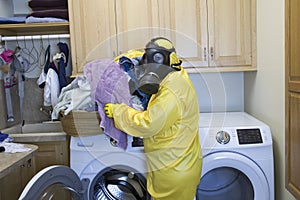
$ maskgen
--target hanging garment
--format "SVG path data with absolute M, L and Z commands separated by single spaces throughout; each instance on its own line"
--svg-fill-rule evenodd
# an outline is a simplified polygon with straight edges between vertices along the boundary
M 50 67 L 46 76 L 44 91 L 44 106 L 50 106 L 54 107 L 58 102 L 59 95 L 60 93 L 60 88 L 58 74 L 55 64 L 52 61 L 50 65 Z
M 20 100 L 20 115 L 21 125 L 24 125 L 24 118 L 23 120 L 24 111 L 23 106 L 24 108 L 24 84 L 25 78 L 24 74 L 29 68 L 29 61 L 25 58 L 22 57 L 20 53 L 20 49 L 21 48 L 17 47 L 14 53 L 14 56 L 11 65 L 11 69 L 14 71 L 13 74 L 16 70 L 18 73 L 18 92 Z
M 67 80 L 65 67 L 67 67 L 69 54 L 69 49 L 67 44 L 65 43 L 60 42 L 56 45 L 58 46 L 60 51 L 60 55 L 61 55 L 58 60 L 58 74 L 59 78 L 60 90 L 68 84 Z
M 133 136 L 140 137 L 144 137 L 144 146 L 148 169 L 147 187 L 148 191 L 155 200 L 172 200 L 177 199 L 192 200 L 196 193 L 197 186 L 200 180 L 202 164 L 202 158 L 198 131 L 199 111 L 197 95 L 191 82 L 185 70 L 181 69 L 182 70 L 169 73 L 161 83 L 158 93 L 152 95 L 146 111 L 138 111 L 124 104 L 113 104 L 112 109 L 115 126 L 119 129 Z
M 129 92 L 128 82 L 128 78 L 123 69 L 117 63 L 112 60 L 107 60 L 101 61 L 95 61 L 91 63 L 86 66 L 88 68 L 93 67 L 92 71 L 97 71 L 98 68 L 102 71 L 97 73 L 98 79 L 94 96 L 96 102 L 98 106 L 98 111 L 101 119 L 100 126 L 104 131 L 104 133 L 108 135 L 112 138 L 117 141 L 118 148 L 127 149 L 127 134 L 115 128 L 113 120 L 107 117 L 104 112 L 103 108 L 106 103 L 124 103 L 127 105 L 131 105 L 130 102 L 131 96 Z M 102 63 L 108 64 L 104 70 L 101 70 Z M 93 73 L 93 75 L 89 73 L 89 77 L 95 78 Z M 86 72 L 91 72 L 91 69 L 86 69 Z M 95 87 L 95 83 L 89 83 L 92 85 Z
M 50 47 L 52 46 L 48 45 L 47 49 L 46 47 L 45 56 L 45 63 L 42 71 L 41 72 L 41 73 L 37 81 L 37 83 L 40 88 L 44 88 L 45 86 L 45 84 L 46 76 L 50 67 Z
M 5 73 L 4 78 L 4 85 L 6 97 L 7 115 L 7 121 L 10 122 L 14 122 L 14 118 L 12 105 L 10 88 L 13 86 L 11 73 L 10 66 L 11 61 L 12 63 L 13 57 L 13 51 L 8 49 L 5 49 L 0 55 L 0 64 L 4 67 L 0 69 L 3 69 Z

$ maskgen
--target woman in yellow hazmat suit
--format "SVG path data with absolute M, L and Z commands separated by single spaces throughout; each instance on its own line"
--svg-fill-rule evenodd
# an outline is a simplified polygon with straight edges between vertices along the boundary
M 180 66 L 181 62 L 175 54 L 175 50 L 171 42 L 164 38 L 159 37 L 153 39 L 147 44 L 143 58 L 144 63 L 153 63 L 160 64 L 158 68 L 162 67 L 161 64 L 166 65 L 173 70 L 166 74 L 160 83 L 157 93 L 152 94 L 145 111 L 139 111 L 124 104 L 105 104 L 106 115 L 113 118 L 116 127 L 130 135 L 144 138 L 144 149 L 147 160 L 148 173 L 147 182 L 147 187 L 148 191 L 155 200 L 191 200 L 195 197 L 197 186 L 200 182 L 202 163 L 202 158 L 198 132 L 199 110 L 196 92 L 185 70 Z

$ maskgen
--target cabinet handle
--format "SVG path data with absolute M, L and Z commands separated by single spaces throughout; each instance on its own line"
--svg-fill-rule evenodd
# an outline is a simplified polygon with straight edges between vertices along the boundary
M 214 60 L 214 51 L 212 46 L 210 49 L 210 52 L 211 60 Z
M 30 168 L 32 166 L 31 161 L 31 160 L 30 158 L 27 162 L 27 167 Z
M 205 46 L 203 49 L 204 61 L 207 61 L 207 48 Z

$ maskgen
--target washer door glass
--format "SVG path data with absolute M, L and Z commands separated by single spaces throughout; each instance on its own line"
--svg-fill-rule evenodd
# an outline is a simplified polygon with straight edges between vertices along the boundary
M 103 170 L 96 176 L 91 184 L 90 191 L 90 199 L 101 200 L 113 200 L 117 199 L 128 200 L 150 200 L 151 198 L 147 191 L 146 186 L 146 179 L 143 174 L 141 174 L 132 169 L 127 166 L 111 166 L 113 167 L 108 167 Z
M 202 200 L 202 199 L 217 200 L 233 200 L 238 199 L 253 200 L 270 199 L 271 189 L 266 176 L 261 167 L 259 166 L 252 160 L 247 157 L 237 153 L 229 152 L 217 152 L 206 155 L 203 159 L 202 176 L 198 187 L 197 194 L 197 199 Z
M 82 199 L 82 185 L 80 180 L 76 173 L 73 170 L 66 166 L 51 166 L 42 170 L 35 175 L 29 182 L 24 189 L 19 199 L 26 200 L 31 200 L 35 199 L 39 200 L 60 199 L 72 199 L 76 200 L 78 199 Z
M 226 167 L 221 168 L 217 168 L 212 170 L 207 173 L 202 177 L 199 185 L 197 191 L 197 200 L 207 199 L 212 200 L 219 200 L 221 199 L 226 200 L 241 200 L 239 199 L 248 200 L 254 200 L 254 192 L 253 187 L 250 181 L 247 176 L 240 171 L 232 168 Z

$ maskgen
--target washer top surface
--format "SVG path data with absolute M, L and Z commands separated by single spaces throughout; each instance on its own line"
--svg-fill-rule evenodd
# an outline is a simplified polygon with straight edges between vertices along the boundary
M 200 113 L 199 127 L 200 141 L 202 149 L 204 150 L 208 149 L 209 153 L 215 150 L 251 149 L 255 149 L 263 147 L 272 148 L 272 137 L 269 126 L 248 114 L 244 112 L 228 112 L 226 113 Z
M 242 127 L 261 126 L 265 126 L 267 125 L 248 114 L 244 112 L 219 112 L 215 113 L 200 113 L 199 127 L 201 128 L 216 127 Z

